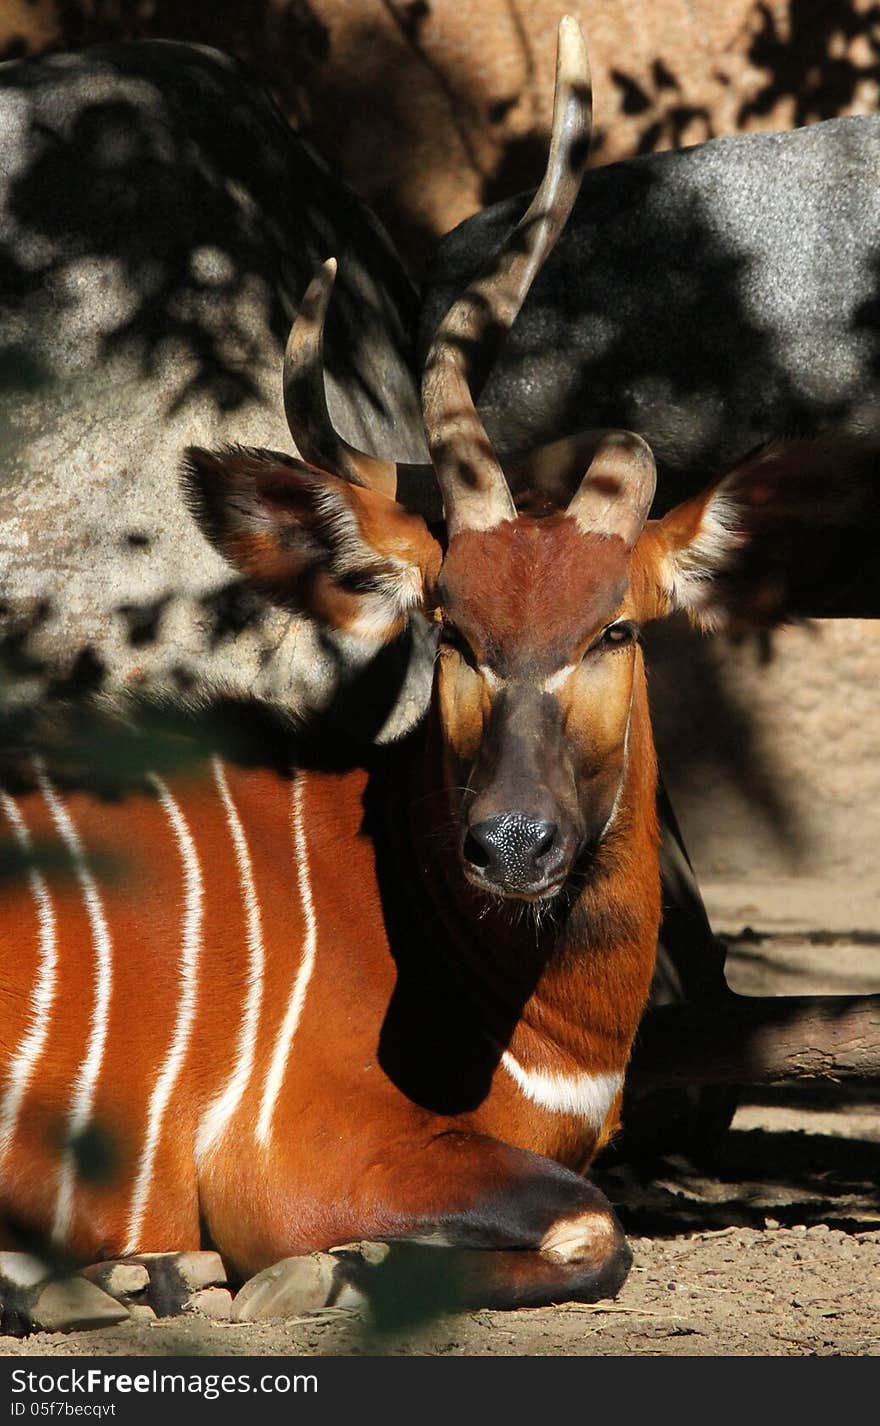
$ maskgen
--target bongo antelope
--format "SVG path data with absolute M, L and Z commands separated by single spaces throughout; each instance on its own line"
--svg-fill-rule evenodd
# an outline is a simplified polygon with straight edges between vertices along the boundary
M 759 459 L 657 521 L 646 523 L 656 481 L 652 452 L 634 434 L 598 433 L 592 461 L 572 497 L 556 505 L 539 476 L 518 507 L 481 425 L 470 390 L 566 219 L 585 157 L 590 87 L 579 29 L 562 22 L 553 139 L 546 178 L 517 233 L 442 323 L 424 368 L 424 425 L 445 515 L 443 530 L 397 503 L 389 491 L 408 474 L 358 453 L 322 428 L 321 338 L 334 264 L 320 272 L 292 332 L 286 368 L 289 410 L 312 398 L 312 445 L 325 444 L 334 469 L 260 449 L 189 450 L 184 479 L 202 529 L 251 588 L 335 631 L 391 641 L 417 615 L 437 623 L 439 642 L 431 706 L 425 722 L 400 746 L 359 754 L 240 760 L 216 750 L 200 772 L 155 773 L 111 800 L 37 756 L 2 793 L 0 812 L 30 871 L 6 891 L 0 985 L 3 1012 L 0 1147 L 3 1222 L 43 1233 L 77 1260 L 213 1244 L 242 1275 L 290 1255 L 362 1238 L 427 1242 L 457 1257 L 463 1301 L 512 1305 L 615 1294 L 626 1276 L 630 1254 L 610 1204 L 582 1174 L 617 1127 L 625 1069 L 651 980 L 660 912 L 653 747 L 639 628 L 682 607 L 704 625 L 724 618 L 722 576 L 767 488 Z M 83 1142 L 102 1133 L 110 1146 L 104 1175 L 81 1173 Z

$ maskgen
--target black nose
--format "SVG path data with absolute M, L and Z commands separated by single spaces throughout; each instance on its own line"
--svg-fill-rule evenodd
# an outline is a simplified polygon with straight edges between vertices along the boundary
M 554 845 L 557 833 L 556 824 L 546 820 L 539 820 L 520 813 L 504 813 L 485 820 L 470 827 L 463 848 L 464 858 L 488 879 L 510 888 L 527 887 L 540 879 L 544 870 L 540 863 Z

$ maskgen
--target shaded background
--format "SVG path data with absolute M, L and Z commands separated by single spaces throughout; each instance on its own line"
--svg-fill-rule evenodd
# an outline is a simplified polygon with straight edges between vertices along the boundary
M 381 216 L 415 276 L 420 276 L 437 237 L 479 207 L 535 183 L 542 167 L 550 114 L 556 21 L 565 7 L 582 21 L 593 63 L 596 119 L 595 164 L 748 129 L 789 127 L 842 114 L 876 112 L 880 95 L 880 5 L 867 0 L 571 0 L 486 0 L 471 6 L 456 0 L 4 0 L 0 5 L 0 51 L 6 58 L 119 38 L 174 37 L 219 46 L 241 57 L 266 82 L 284 111 Z M 880 924 L 876 871 L 880 769 L 880 631 L 872 622 L 818 623 L 756 640 L 698 639 L 679 625 L 651 634 L 652 688 L 662 760 L 715 921 L 725 929 L 779 922 L 813 929 L 868 930 Z
M 484 0 L 472 5 L 456 0 L 4 0 L 0 7 L 0 54 L 5 58 L 115 39 L 176 38 L 216 45 L 246 61 L 268 84 L 284 111 L 375 208 L 414 267 L 420 269 L 432 239 L 487 203 L 536 183 L 541 170 L 551 109 L 556 22 L 565 8 L 581 20 L 593 64 L 596 118 L 595 163 L 755 128 L 784 128 L 844 113 L 874 112 L 880 90 L 880 5 L 871 0 L 568 0 Z

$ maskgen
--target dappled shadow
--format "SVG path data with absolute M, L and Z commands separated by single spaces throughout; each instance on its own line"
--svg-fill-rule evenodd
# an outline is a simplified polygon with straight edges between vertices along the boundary
M 136 49 L 97 51 L 83 64 L 56 59 L 0 72 L 0 101 L 18 116 L 24 100 L 28 117 L 10 148 L 12 176 L 5 196 L 1 277 L 4 309 L 42 318 L 30 340 L 13 328 L 14 381 L 19 385 L 28 360 L 44 369 L 51 342 L 46 326 L 72 320 L 83 301 L 90 304 L 88 322 L 98 332 L 100 365 L 130 352 L 152 380 L 172 352 L 177 370 L 164 377 L 165 415 L 204 397 L 220 412 L 236 411 L 260 396 L 254 376 L 266 359 L 266 330 L 276 339 L 279 365 L 294 309 L 320 261 L 332 253 L 340 259 L 341 274 L 328 321 L 326 365 L 356 411 L 386 433 L 400 415 L 411 417 L 413 396 L 405 388 L 415 299 L 389 248 L 358 201 L 329 175 L 296 140 L 275 110 L 231 65 L 177 46 L 148 44 Z M 91 277 L 91 293 L 84 299 L 79 284 Z
M 687 100 L 681 81 L 662 58 L 655 58 L 651 64 L 648 78 L 641 80 L 617 68 L 611 68 L 610 77 L 617 90 L 622 114 L 630 117 L 641 115 L 633 152 L 638 155 L 716 137 L 717 131 L 710 108 L 705 104 L 696 104 Z
M 654 733 L 664 774 L 676 791 L 676 806 L 686 826 L 696 807 L 710 806 L 712 797 L 734 793 L 748 808 L 748 815 L 765 836 L 769 835 L 779 854 L 795 873 L 815 849 L 814 840 L 803 821 L 791 788 L 746 693 L 740 693 L 715 640 L 694 633 L 684 621 L 675 620 L 652 626 L 647 636 Z
M 673 62 L 666 56 L 652 58 L 638 73 L 612 66 L 608 75 L 617 93 L 621 115 L 632 134 L 631 152 L 641 154 L 699 142 L 741 129 L 795 127 L 829 119 L 846 112 L 871 112 L 874 87 L 880 82 L 880 6 L 861 0 L 789 0 L 788 7 L 757 0 L 725 47 L 709 53 L 701 83 L 694 83 L 694 70 L 688 59 Z M 596 147 L 601 157 L 603 134 Z
M 816 0 L 790 0 L 787 31 L 781 32 L 770 4 L 758 3 L 755 8 L 757 19 L 748 47 L 748 60 L 767 75 L 762 85 L 738 110 L 739 123 L 745 126 L 751 120 L 769 113 L 783 100 L 791 102 L 793 122 L 796 126 L 833 117 L 851 106 L 863 84 L 880 82 L 880 5 L 828 0 L 817 5 Z M 860 46 L 854 51 L 853 41 L 858 40 Z
M 406 152 L 428 146 L 439 165 L 449 170 L 449 154 L 424 131 L 424 90 L 428 91 L 434 124 L 448 131 L 462 175 L 481 190 L 484 201 L 506 195 L 540 178 L 548 132 L 537 116 L 537 77 L 529 32 L 515 0 L 507 0 L 506 43 L 513 46 L 523 78 L 521 90 L 501 101 L 483 103 L 475 88 L 468 56 L 456 57 L 424 32 L 433 15 L 430 0 L 382 0 L 375 18 L 346 15 L 344 53 L 333 53 L 326 10 L 304 0 L 252 0 L 161 0 L 147 7 L 116 0 L 60 0 L 43 45 L 64 50 L 117 40 L 174 39 L 218 47 L 246 63 L 271 91 L 282 108 L 331 161 L 342 162 L 349 179 L 366 194 L 418 271 L 423 264 L 426 246 L 437 237 L 437 226 L 419 213 L 411 192 L 402 191 L 401 180 L 410 170 Z M 498 143 L 509 110 L 525 104 L 530 114 L 530 129 Z M 1 58 L 19 58 L 29 47 L 24 35 L 7 33 Z M 351 116 L 369 113 L 374 146 L 367 136 L 353 137 Z M 388 136 L 394 137 L 395 153 L 389 153 Z
M 146 6 L 121 0 L 60 0 L 28 34 L 0 28 L 3 58 L 16 58 L 35 45 L 68 48 L 121 39 L 172 38 L 216 46 L 245 61 L 274 93 L 283 109 L 372 202 L 418 272 L 423 266 L 427 245 L 468 205 L 491 202 L 539 181 L 547 132 L 548 75 L 538 66 L 537 41 L 552 14 L 534 14 L 518 0 L 508 0 L 485 17 L 475 16 L 468 53 L 447 0 L 379 0 L 372 15 L 352 15 L 353 7 L 321 0 L 164 0 Z M 577 7 L 589 44 L 595 32 L 606 67 L 596 78 L 605 95 L 593 145 L 596 160 L 680 146 L 761 123 L 776 127 L 811 122 L 866 103 L 878 75 L 880 36 L 877 6 L 862 0 L 791 0 L 788 5 L 757 0 L 737 7 L 740 23 L 703 28 L 671 7 L 667 28 L 660 13 L 648 28 L 637 60 L 623 6 Z M 486 50 L 497 77 L 481 94 L 481 55 Z M 375 143 L 352 125 L 351 115 L 369 112 Z M 697 43 L 687 54 L 664 38 L 692 33 Z
M 826 1224 L 851 1230 L 875 1228 L 880 1200 L 880 1144 L 866 1139 L 800 1131 L 734 1128 L 720 1142 L 709 1163 L 697 1168 L 685 1158 L 661 1158 L 644 1165 L 599 1163 L 592 1177 L 613 1202 L 628 1233 L 662 1237 L 733 1227 L 764 1228 L 767 1217 L 784 1226 Z M 776 1102 L 769 1091 L 762 1102 L 769 1104 Z
M 417 297 L 389 243 L 363 204 L 303 147 L 271 102 L 228 60 L 183 45 L 149 42 L 7 66 L 0 73 L 4 173 L 0 201 L 0 481 L 3 581 L 0 615 L 0 666 L 19 705 L 155 687 L 193 697 L 268 689 L 294 717 L 329 703 L 353 670 L 339 645 L 323 655 L 313 629 L 255 594 L 210 550 L 185 503 L 177 477 L 184 445 L 248 440 L 289 447 L 280 394 L 283 353 L 293 314 L 318 264 L 332 254 L 340 260 L 324 349 L 329 408 L 340 430 L 360 447 L 415 460 L 424 454 L 412 357 Z M 397 696 L 387 656 L 372 681 L 386 708 Z M 285 639 L 298 648 L 299 665 L 279 652 Z
M 873 214 L 873 184 L 867 192 L 875 130 L 833 140 L 812 129 L 787 139 L 786 164 L 780 169 L 775 137 L 758 135 L 682 155 L 663 154 L 587 172 L 573 217 L 537 279 L 480 401 L 489 435 L 503 452 L 521 452 L 573 431 L 600 425 L 639 431 L 656 453 L 660 476 L 655 514 L 661 512 L 772 438 L 811 434 L 856 419 L 873 431 L 878 325 L 864 260 L 870 239 L 842 265 L 833 255 L 867 202 Z M 496 206 L 459 227 L 442 242 L 428 277 L 420 343 L 423 353 L 442 314 L 517 221 L 526 205 L 522 198 Z M 863 180 L 854 180 L 845 203 L 833 178 L 835 164 L 855 155 L 864 157 Z M 755 187 L 769 178 L 774 173 L 756 212 Z M 795 280 L 799 313 L 794 321 L 789 308 Z M 792 244 L 793 223 L 799 224 L 798 243 Z

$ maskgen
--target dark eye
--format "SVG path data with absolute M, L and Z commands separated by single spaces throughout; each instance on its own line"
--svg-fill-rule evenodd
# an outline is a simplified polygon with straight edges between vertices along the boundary
M 472 651 L 465 637 L 459 630 L 456 625 L 444 619 L 441 624 L 440 639 L 440 646 L 456 650 L 467 662 L 474 662 L 474 657 Z
M 466 638 L 459 630 L 456 625 L 444 618 L 441 623 L 440 638 L 439 643 L 441 648 L 454 649 L 463 661 L 472 667 L 476 667 L 476 658 Z
M 440 642 L 444 645 L 455 648 L 463 652 L 466 650 L 466 644 L 458 628 L 452 623 L 444 619 L 441 624 L 440 635 Z
M 638 627 L 629 621 L 624 620 L 613 623 L 606 628 L 592 646 L 592 650 L 603 651 L 613 651 L 638 641 L 639 633 Z

